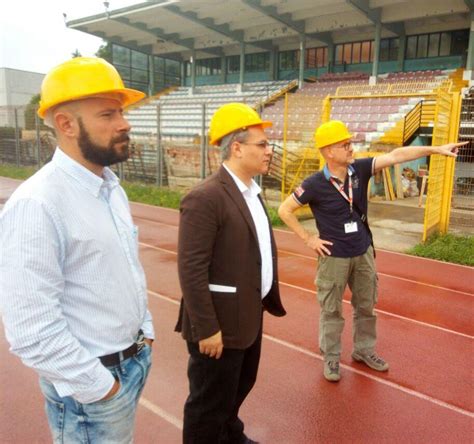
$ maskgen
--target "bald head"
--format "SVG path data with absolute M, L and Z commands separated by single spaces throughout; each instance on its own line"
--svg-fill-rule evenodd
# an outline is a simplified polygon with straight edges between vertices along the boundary
M 68 113 L 75 117 L 79 116 L 82 110 L 87 110 L 88 107 L 97 102 L 97 99 L 102 100 L 112 100 L 118 102 L 122 106 L 124 98 L 120 93 L 105 93 L 91 96 L 72 101 L 64 102 L 53 107 L 46 112 L 44 119 L 45 124 L 53 129 L 58 130 L 57 125 L 55 122 L 55 115 L 63 113 Z

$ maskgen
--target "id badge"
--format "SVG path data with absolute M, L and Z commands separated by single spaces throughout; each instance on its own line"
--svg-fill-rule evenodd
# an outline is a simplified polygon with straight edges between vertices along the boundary
M 345 233 L 353 233 L 358 231 L 357 223 L 356 221 L 352 221 L 344 224 Z

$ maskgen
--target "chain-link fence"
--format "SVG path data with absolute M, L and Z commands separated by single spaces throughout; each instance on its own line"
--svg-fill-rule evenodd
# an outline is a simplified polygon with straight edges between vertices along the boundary
M 450 231 L 457 232 L 466 232 L 474 234 L 474 128 L 474 90 L 472 87 L 469 93 L 462 101 L 460 121 L 459 134 L 458 138 L 460 142 L 466 141 L 470 143 L 461 149 L 456 161 L 455 170 L 450 222 Z
M 41 121 L 37 116 L 34 107 L 26 106 L 21 107 L 0 107 L 0 162 L 17 166 L 34 166 L 39 167 L 48 161 L 51 157 L 56 145 L 56 140 L 52 130 L 43 125 Z

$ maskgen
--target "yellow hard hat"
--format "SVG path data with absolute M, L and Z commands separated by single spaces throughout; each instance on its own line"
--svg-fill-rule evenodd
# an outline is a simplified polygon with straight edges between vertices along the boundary
M 219 145 L 220 140 L 225 136 L 237 130 L 246 128 L 251 126 L 260 125 L 264 128 L 272 126 L 272 122 L 268 121 L 262 121 L 259 115 L 254 109 L 247 105 L 242 103 L 229 103 L 220 107 L 214 114 L 211 120 L 209 131 L 210 144 L 215 145 Z
M 47 110 L 61 103 L 93 96 L 115 93 L 119 97 L 124 108 L 144 98 L 146 94 L 137 90 L 125 88 L 122 80 L 118 72 L 115 67 L 102 58 L 92 57 L 78 57 L 69 60 L 53 68 L 45 77 L 42 83 L 41 94 L 40 107 L 37 114 L 43 119 Z
M 333 144 L 346 140 L 350 139 L 354 136 L 349 133 L 347 126 L 341 121 L 337 120 L 332 120 L 322 124 L 322 125 L 317 128 L 314 135 L 316 148 L 320 149 Z

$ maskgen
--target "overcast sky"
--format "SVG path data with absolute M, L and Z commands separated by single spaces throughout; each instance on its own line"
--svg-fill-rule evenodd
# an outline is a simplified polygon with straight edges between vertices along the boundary
M 92 56 L 102 44 L 102 40 L 85 33 L 66 28 L 64 21 L 63 13 L 67 14 L 67 20 L 79 18 L 100 13 L 105 11 L 103 0 L 2 0 L 0 8 L 0 67 L 5 67 L 42 73 L 46 73 L 54 66 L 68 59 L 77 48 L 83 56 Z M 145 0 L 109 0 L 111 10 L 139 3 Z

